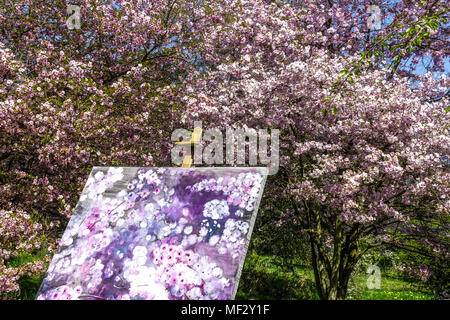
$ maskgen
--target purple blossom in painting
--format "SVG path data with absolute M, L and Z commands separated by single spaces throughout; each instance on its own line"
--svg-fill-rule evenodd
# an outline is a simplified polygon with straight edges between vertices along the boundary
M 54 256 L 36 299 L 229 299 L 234 298 L 248 243 L 265 181 L 266 168 L 107 168 L 95 167 L 90 175 L 74 213 L 61 240 L 60 250 Z

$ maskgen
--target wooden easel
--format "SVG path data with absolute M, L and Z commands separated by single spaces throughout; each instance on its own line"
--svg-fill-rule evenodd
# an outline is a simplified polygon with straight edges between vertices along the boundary
M 200 127 L 195 127 L 193 132 L 192 133 L 190 141 L 186 141 L 174 142 L 177 144 L 189 144 L 191 147 L 191 152 L 192 148 L 195 144 L 201 143 L 202 128 Z M 193 152 L 190 153 L 192 154 L 190 155 L 186 155 L 183 160 L 181 167 L 191 167 L 193 162 L 192 156 Z

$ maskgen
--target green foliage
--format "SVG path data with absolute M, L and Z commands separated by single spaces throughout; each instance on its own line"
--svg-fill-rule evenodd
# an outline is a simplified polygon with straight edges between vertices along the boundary
M 39 275 L 25 275 L 21 276 L 17 282 L 19 286 L 19 290 L 15 292 L 5 293 L 0 293 L 0 297 L 4 297 L 8 299 L 33 300 L 34 299 L 43 280 L 44 274 Z M 8 260 L 7 267 L 19 267 L 25 265 L 26 263 L 44 260 L 48 252 L 43 246 L 41 249 L 37 250 L 27 253 L 22 253 L 15 256 Z
M 18 299 L 23 300 L 34 300 L 35 297 L 43 280 L 44 276 L 23 276 L 19 279 L 18 283 L 20 288 L 18 296 Z
M 250 245 L 250 249 L 259 255 L 266 255 L 274 257 L 274 262 L 280 266 L 284 271 L 291 271 L 295 267 L 310 267 L 311 259 L 311 255 L 310 248 L 305 235 L 301 233 L 300 227 L 296 223 L 295 217 L 289 215 L 286 211 L 282 210 L 282 204 L 276 202 L 273 207 L 277 209 L 269 210 L 261 210 L 256 221 L 255 226 Z M 267 203 L 275 200 L 266 200 L 263 205 L 271 205 Z
M 240 282 L 236 299 L 299 299 L 303 300 L 318 299 L 317 293 L 315 291 L 313 280 L 301 277 L 300 273 L 285 272 L 274 264 L 269 264 L 273 259 L 266 259 L 255 254 L 247 256 Z
M 443 257 L 436 256 L 432 257 L 415 252 L 405 251 L 399 251 L 398 255 L 402 265 L 411 267 L 400 273 L 402 279 L 417 288 L 428 291 L 433 293 L 433 295 L 439 298 L 448 299 L 450 292 L 450 269 L 447 260 Z M 426 266 L 430 271 L 430 276 L 425 279 L 424 280 L 418 272 L 422 266 Z

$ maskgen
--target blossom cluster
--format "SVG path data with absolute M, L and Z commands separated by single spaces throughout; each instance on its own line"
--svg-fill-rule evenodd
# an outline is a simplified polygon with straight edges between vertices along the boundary
M 252 212 L 254 204 L 257 199 L 258 193 L 261 185 L 262 179 L 261 175 L 250 173 L 242 173 L 235 177 L 218 178 L 217 181 L 211 180 L 203 180 L 193 185 L 191 190 L 199 192 L 222 191 L 227 196 L 227 203 Z M 207 212 L 205 216 L 228 214 L 222 211 L 218 206 L 223 208 L 225 206 L 217 201 L 212 203 L 208 207 Z M 223 212 L 218 214 L 217 210 Z M 211 205 L 215 210 L 210 209 Z

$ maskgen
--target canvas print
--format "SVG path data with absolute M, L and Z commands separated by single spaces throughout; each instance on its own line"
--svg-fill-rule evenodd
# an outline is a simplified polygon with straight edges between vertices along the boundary
M 263 190 L 267 173 L 265 168 L 141 168 L 95 167 L 92 171 L 69 223 L 60 242 L 60 249 L 54 256 L 36 298 L 44 300 L 78 299 L 89 300 L 106 299 L 110 300 L 141 299 L 234 299 L 247 248 Z

